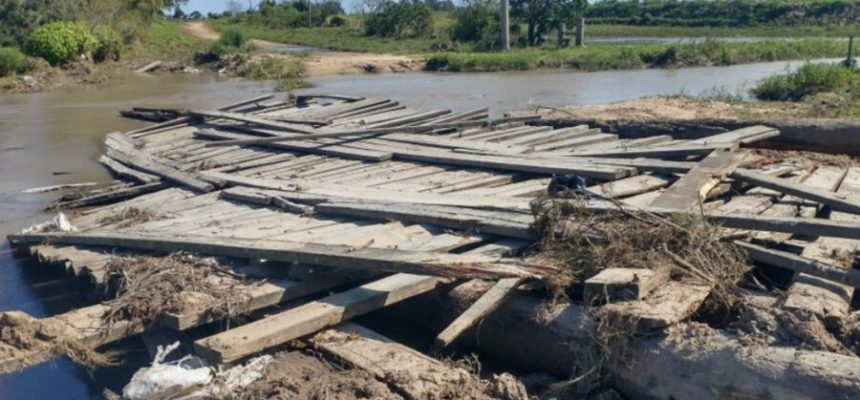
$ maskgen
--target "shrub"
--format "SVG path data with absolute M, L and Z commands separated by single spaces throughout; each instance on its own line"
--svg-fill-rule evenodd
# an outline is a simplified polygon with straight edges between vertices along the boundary
M 808 96 L 816 94 L 830 92 L 840 89 L 847 89 L 858 81 L 858 73 L 839 64 L 807 64 L 792 73 L 774 76 L 763 80 L 751 91 L 754 96 L 761 100 L 784 101 L 798 101 Z
M 346 25 L 347 22 L 346 19 L 341 16 L 334 16 L 329 19 L 329 25 L 333 27 L 340 27 Z
M 28 65 L 26 57 L 21 51 L 16 48 L 10 47 L 0 47 L 0 77 L 8 76 L 18 72 L 22 72 L 26 69 Z
M 210 53 L 216 58 L 228 53 L 240 52 L 243 47 L 247 42 L 247 37 L 243 31 L 230 28 L 223 31 L 221 36 L 217 41 L 213 42 L 210 48 Z
M 404 0 L 398 1 L 384 0 L 370 16 L 366 23 L 366 34 L 385 37 L 404 38 L 427 37 L 432 33 L 432 14 L 430 8 L 423 2 L 419 0 Z
M 43 58 L 53 65 L 66 63 L 96 49 L 98 41 L 94 35 L 90 33 L 83 24 L 61 21 L 47 24 L 35 30 L 26 41 L 25 50 L 30 55 Z
M 485 5 L 476 3 L 463 8 L 459 8 L 454 11 L 454 15 L 455 21 L 451 28 L 451 33 L 452 39 L 462 42 L 474 42 L 485 48 L 494 48 L 498 42 L 499 32 L 499 24 L 492 9 Z
M 93 54 L 94 61 L 100 62 L 108 60 L 118 61 L 121 57 L 124 48 L 123 39 L 121 35 L 108 26 L 104 25 L 99 25 L 94 30 L 94 34 L 98 41 L 98 44 Z
M 221 36 L 216 42 L 217 43 L 225 47 L 240 48 L 247 42 L 247 38 L 245 34 L 240 30 L 231 28 L 224 31 Z

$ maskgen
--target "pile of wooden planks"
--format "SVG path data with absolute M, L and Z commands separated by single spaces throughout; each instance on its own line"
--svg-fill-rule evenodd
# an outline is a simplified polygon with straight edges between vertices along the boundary
M 418 111 L 388 99 L 330 97 L 306 97 L 297 102 L 258 98 L 219 109 L 188 111 L 188 115 L 132 132 L 107 134 L 101 163 L 124 182 L 58 205 L 60 209 L 80 208 L 71 219 L 73 232 L 28 232 L 10 236 L 12 243 L 45 261 L 58 263 L 103 285 L 107 261 L 121 253 L 161 254 L 182 251 L 241 260 L 248 266 L 234 271 L 263 281 L 252 288 L 235 314 L 250 314 L 241 325 L 195 341 L 194 353 L 215 363 L 229 363 L 282 345 L 456 281 L 484 279 L 495 283 L 436 337 L 436 347 L 447 348 L 524 286 L 560 274 L 559 266 L 512 256 L 536 240 L 530 202 L 544 193 L 553 177 L 576 175 L 593 195 L 586 207 L 594 213 L 620 208 L 663 215 L 695 212 L 724 227 L 755 264 L 790 270 L 795 278 L 784 296 L 783 307 L 808 310 L 825 319 L 843 319 L 851 310 L 850 299 L 860 282 L 860 273 L 851 267 L 860 242 L 860 168 L 819 165 L 800 158 L 771 161 L 748 147 L 779 134 L 774 128 L 755 126 L 695 140 L 675 140 L 666 135 L 630 140 L 584 126 L 554 130 L 534 118 L 488 119 L 487 109 Z M 660 330 L 690 317 L 707 298 L 710 288 L 672 281 L 667 272 L 625 269 L 609 269 L 585 280 L 583 303 L 600 305 L 637 319 L 646 328 Z M 108 335 L 92 336 L 93 327 L 105 328 L 99 316 L 104 307 L 98 304 L 50 319 L 86 321 L 67 328 L 78 340 L 96 346 L 152 328 L 133 321 L 107 328 Z M 155 325 L 183 331 L 213 321 L 203 310 L 161 316 Z M 18 360 L 0 360 L 1 372 L 49 358 L 55 353 L 43 349 Z M 148 210 L 157 217 L 139 221 L 118 221 L 109 217 L 130 209 Z M 344 342 L 323 347 L 338 354 L 353 354 Z M 267 315 L 253 312 L 287 302 L 292 305 Z M 318 268 L 314 278 L 282 276 Z M 263 268 L 257 265 L 261 259 L 273 264 Z

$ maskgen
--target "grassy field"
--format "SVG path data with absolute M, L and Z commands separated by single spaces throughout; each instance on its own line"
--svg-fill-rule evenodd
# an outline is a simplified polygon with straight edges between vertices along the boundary
M 644 68 L 648 67 L 669 68 L 712 65 L 730 65 L 755 62 L 787 60 L 799 60 L 841 56 L 845 54 L 845 43 L 826 39 L 805 39 L 796 41 L 769 41 L 754 43 L 731 43 L 712 41 L 686 45 L 628 45 L 592 46 L 581 48 L 551 49 L 519 49 L 506 52 L 476 53 L 461 52 L 433 54 L 428 62 L 428 69 L 461 72 L 527 70 L 541 68 L 567 68 L 589 71 Z
M 749 27 L 691 27 L 657 26 L 613 25 L 587 25 L 586 30 L 587 36 L 598 37 L 623 38 L 630 37 L 751 37 L 795 38 L 818 37 L 836 37 L 845 38 L 850 35 L 860 35 L 860 28 L 853 26 L 819 26 L 815 25 L 801 26 L 771 26 Z
M 203 49 L 208 45 L 205 42 L 185 33 L 182 28 L 182 23 L 177 21 L 164 20 L 154 22 L 145 29 L 139 33 L 139 44 L 130 47 L 127 52 L 126 58 L 131 59 L 143 59 L 163 57 L 172 59 L 193 57 L 194 53 Z
M 767 61 L 798 60 L 845 56 L 848 44 L 841 40 L 829 39 L 825 33 L 832 31 L 824 27 L 809 27 L 809 38 L 794 37 L 798 40 L 770 40 L 746 43 L 734 43 L 708 40 L 695 44 L 665 44 L 595 45 L 578 48 L 557 49 L 550 42 L 539 48 L 516 48 L 506 52 L 476 52 L 467 44 L 456 44 L 456 51 L 438 51 L 436 47 L 442 39 L 391 39 L 363 35 L 358 20 L 351 20 L 347 26 L 337 27 L 278 29 L 256 26 L 230 24 L 227 20 L 209 21 L 216 30 L 222 31 L 228 28 L 240 29 L 249 37 L 279 42 L 299 44 L 340 51 L 420 55 L 429 57 L 428 69 L 459 72 L 529 70 L 543 68 L 566 68 L 589 71 L 646 68 L 650 67 L 667 68 L 714 65 L 718 66 Z M 600 25 L 587 28 L 590 36 L 623 37 L 627 36 L 678 37 L 753 36 L 784 37 L 790 33 L 805 32 L 802 26 L 790 30 L 781 27 L 737 29 L 611 26 Z M 452 22 L 445 13 L 436 13 L 434 27 L 440 37 Z

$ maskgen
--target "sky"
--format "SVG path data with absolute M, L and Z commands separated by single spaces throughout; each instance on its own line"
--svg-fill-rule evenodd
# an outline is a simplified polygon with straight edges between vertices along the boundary
M 190 0 L 187 5 L 182 8 L 188 13 L 195 11 L 199 11 L 205 15 L 210 12 L 220 13 L 226 10 L 227 6 L 228 0 Z M 344 7 L 348 12 L 351 4 L 357 3 L 357 0 L 341 0 Z M 251 5 L 256 8 L 259 3 L 259 0 L 250 0 Z M 238 0 L 246 7 L 248 6 L 249 0 Z

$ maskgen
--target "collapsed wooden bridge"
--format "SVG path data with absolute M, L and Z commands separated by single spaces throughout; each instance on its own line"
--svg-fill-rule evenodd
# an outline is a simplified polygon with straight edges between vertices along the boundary
M 486 108 L 453 114 L 450 110 L 419 111 L 383 99 L 319 96 L 280 101 L 268 96 L 213 110 L 189 110 L 188 116 L 125 133 L 108 133 L 101 162 L 120 179 L 114 184 L 62 199 L 55 208 L 68 211 L 68 227 L 42 226 L 9 237 L 17 247 L 44 261 L 63 265 L 76 275 L 88 276 L 96 287 L 108 285 L 120 258 L 181 252 L 217 257 L 219 274 L 210 288 L 235 292 L 228 309 L 212 313 L 223 292 L 194 294 L 196 300 L 148 319 L 106 319 L 112 308 L 109 301 L 33 322 L 92 348 L 157 327 L 181 331 L 244 314 L 243 324 L 194 341 L 194 353 L 214 363 L 231 363 L 336 326 L 358 316 L 443 287 L 481 279 L 496 282 L 437 336 L 437 346 L 445 349 L 514 294 L 539 296 L 540 282 L 562 274 L 565 266 L 537 257 L 519 257 L 540 235 L 534 228 L 533 198 L 546 195 L 554 176 L 582 179 L 591 198 L 583 206 L 590 212 L 642 212 L 667 218 L 692 212 L 724 228 L 724 240 L 734 241 L 760 271 L 783 270 L 793 274 L 784 293 L 769 292 L 780 308 L 805 311 L 831 324 L 850 318 L 854 288 L 860 286 L 860 273 L 852 268 L 860 237 L 860 167 L 814 164 L 802 156 L 752 151 L 749 147 L 780 132 L 760 125 L 695 140 L 675 140 L 669 135 L 630 140 L 584 126 L 555 130 L 532 117 L 489 119 Z M 583 278 L 583 299 L 610 307 L 652 331 L 661 331 L 691 318 L 711 293 L 712 286 L 679 281 L 673 274 L 644 270 L 610 269 Z M 372 368 L 356 349 L 381 338 L 361 327 L 351 326 L 341 342 L 320 347 L 357 368 Z M 0 352 L 0 370 L 7 373 L 57 356 L 56 342 L 43 345 Z M 392 384 L 413 398 L 426 398 L 433 388 L 410 386 L 407 379 Z M 382 377 L 398 367 L 378 360 Z M 443 364 L 412 350 L 434 369 Z

